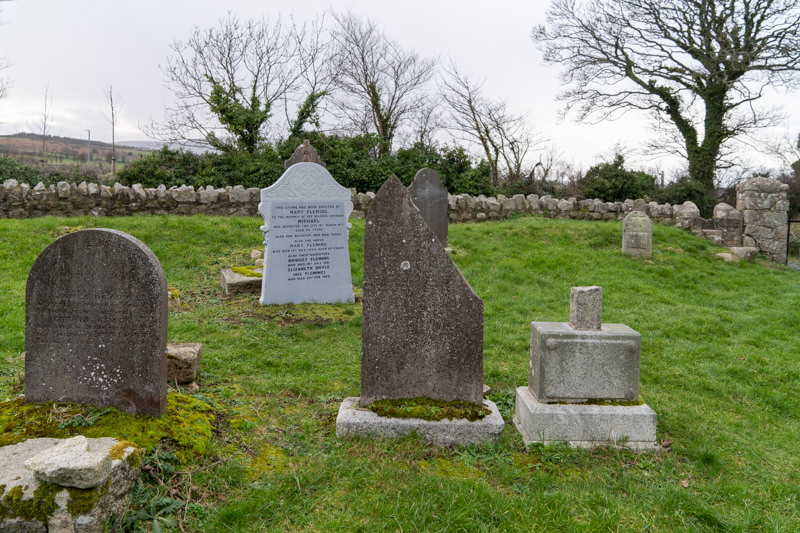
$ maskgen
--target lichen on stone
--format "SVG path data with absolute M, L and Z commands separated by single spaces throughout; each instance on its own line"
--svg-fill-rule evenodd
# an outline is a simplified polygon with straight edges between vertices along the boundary
M 232 271 L 238 274 L 248 277 L 263 277 L 262 267 L 254 266 L 247 266 L 243 267 L 233 267 Z
M 477 405 L 462 401 L 447 401 L 421 397 L 415 398 L 393 399 L 378 400 L 366 407 L 380 416 L 392 418 L 414 418 L 431 421 L 439 421 L 447 419 L 466 419 L 470 421 L 479 420 L 490 414 L 491 410 L 486 407 Z

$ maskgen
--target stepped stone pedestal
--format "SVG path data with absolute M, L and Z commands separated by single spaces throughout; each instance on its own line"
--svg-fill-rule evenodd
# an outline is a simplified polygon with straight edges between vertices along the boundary
M 602 289 L 598 287 L 577 287 L 572 289 L 570 323 L 532 322 L 528 387 L 517 388 L 515 423 L 526 445 L 536 442 L 547 444 L 567 442 L 575 446 L 621 445 L 634 450 L 656 450 L 656 413 L 648 406 L 639 402 L 639 377 L 641 338 L 639 333 L 622 324 L 602 324 L 600 320 L 602 308 Z

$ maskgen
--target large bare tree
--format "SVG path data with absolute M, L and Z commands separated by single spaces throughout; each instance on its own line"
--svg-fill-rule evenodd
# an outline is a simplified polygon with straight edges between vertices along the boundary
M 449 114 L 450 129 L 458 139 L 477 145 L 490 167 L 492 184 L 496 186 L 502 181 L 515 182 L 529 174 L 526 164 L 526 157 L 541 141 L 527 122 L 525 116 L 512 114 L 504 101 L 490 98 L 483 93 L 483 82 L 476 81 L 462 71 L 452 61 L 445 71 L 440 88 L 441 95 Z
M 265 141 L 267 123 L 274 113 L 273 106 L 297 97 L 296 93 L 303 69 L 300 59 L 302 51 L 293 26 L 286 27 L 280 20 L 242 20 L 230 13 L 217 27 L 205 29 L 195 28 L 188 41 L 176 41 L 171 45 L 172 53 L 164 70 L 168 87 L 175 95 L 178 101 L 166 107 L 162 121 L 152 121 L 145 130 L 151 137 L 170 142 L 188 142 L 230 152 L 255 152 Z
M 646 110 L 678 132 L 682 154 L 687 160 L 691 177 L 704 187 L 707 197 L 714 196 L 716 171 L 723 148 L 727 142 L 765 123 L 771 117 L 753 107 L 768 85 L 789 85 L 800 69 L 800 0 L 553 0 L 547 13 L 546 25 L 535 26 L 531 36 L 543 51 L 545 63 L 563 66 L 562 82 L 569 87 L 560 95 L 569 110 L 574 108 L 580 118 L 608 119 L 630 110 Z
M 365 20 L 349 12 L 345 14 L 334 14 L 336 25 L 331 34 L 338 48 L 339 67 L 337 106 L 351 127 L 361 133 L 376 133 L 379 141 L 378 159 L 391 152 L 393 141 L 400 125 L 418 109 L 425 98 L 427 86 L 434 74 L 435 62 L 421 57 L 416 52 L 403 49 L 398 42 L 388 37 L 372 20 Z

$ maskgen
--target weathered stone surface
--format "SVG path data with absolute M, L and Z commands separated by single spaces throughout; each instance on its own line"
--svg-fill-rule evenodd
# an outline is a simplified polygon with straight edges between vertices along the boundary
M 529 387 L 539 402 L 578 402 L 595 399 L 623 401 L 638 401 L 641 342 L 641 335 L 624 324 L 603 324 L 599 331 L 573 329 L 568 323 L 532 322 L 531 329 Z
M 192 383 L 196 379 L 200 369 L 202 354 L 202 343 L 168 343 L 166 348 L 167 358 L 167 374 L 169 383 L 176 383 L 180 385 Z
M 352 397 L 345 399 L 340 407 L 336 423 L 336 438 L 357 437 L 378 437 L 396 438 L 415 433 L 425 441 L 442 446 L 476 444 L 481 444 L 498 440 L 505 424 L 495 404 L 488 400 L 484 400 L 483 405 L 491 410 L 491 414 L 477 421 L 471 421 L 464 419 L 432 421 L 410 418 L 392 418 L 382 417 L 367 409 L 359 408 L 359 398 Z
M 54 495 L 52 504 L 40 502 L 40 509 L 48 507 L 52 509 L 44 522 L 22 518 L 15 509 L 23 508 L 35 498 L 34 493 L 41 483 L 23 463 L 64 442 L 58 439 L 40 438 L 25 441 L 15 445 L 0 447 L 0 494 L 6 494 L 18 488 L 23 496 L 9 507 L 8 513 L 0 518 L 0 532 L 101 533 L 108 519 L 114 514 L 120 519 L 128 509 L 133 489 L 140 474 L 139 466 L 142 450 L 130 443 L 124 443 L 112 438 L 88 439 L 90 450 L 109 458 L 111 462 L 111 472 L 98 493 L 97 489 L 64 488 Z M 76 514 L 70 511 L 73 497 L 81 498 L 81 505 L 96 500 L 87 510 Z M 114 449 L 114 459 L 109 456 Z
M 541 443 L 546 445 L 567 442 L 572 446 L 586 448 L 598 446 L 616 446 L 635 451 L 656 451 L 660 449 L 656 439 L 657 414 L 647 405 L 624 406 L 563 404 L 546 404 L 537 402 L 528 387 L 518 387 L 516 391 L 516 409 L 513 422 L 520 432 L 526 446 L 535 443 Z
M 98 450 L 97 444 L 92 446 L 90 440 L 83 436 L 76 436 L 60 442 L 54 446 L 26 460 L 24 466 L 30 469 L 39 480 L 57 484 L 62 486 L 86 489 L 96 487 L 106 482 L 111 473 L 111 458 L 107 450 L 102 447 Z
M 265 220 L 262 229 L 266 249 L 260 303 L 265 304 L 277 304 L 311 302 L 321 303 L 354 302 L 352 286 L 348 242 L 350 225 L 347 220 L 353 208 L 350 190 L 338 184 L 324 167 L 312 162 L 301 162 L 290 166 L 276 183 L 262 190 L 259 211 Z
M 737 197 L 737 208 L 743 212 L 744 228 L 741 244 L 745 246 L 754 246 L 769 259 L 781 263 L 786 261 L 787 253 L 788 213 L 787 185 L 768 178 L 755 178 L 736 185 Z
M 118 230 L 91 229 L 68 234 L 55 241 L 39 255 L 30 271 L 26 292 L 26 338 L 25 393 L 27 402 L 68 401 L 100 406 L 112 406 L 133 414 L 141 413 L 159 416 L 166 410 L 166 387 L 167 286 L 163 269 L 153 252 L 137 239 Z
M 221 272 L 221 286 L 227 295 L 246 293 L 259 293 L 262 288 L 262 277 L 248 276 L 238 273 L 230 269 L 223 269 Z
M 649 258 L 652 257 L 652 223 L 647 214 L 642 211 L 633 211 L 625 217 L 623 223 L 623 232 L 622 253 L 629 256 Z
M 483 401 L 483 304 L 446 252 L 411 201 L 409 193 L 393 175 L 384 184 L 376 196 L 368 215 L 365 229 L 361 385 L 361 403 L 366 406 L 377 400 L 422 397 L 445 400 L 461 400 L 480 405 Z
M 602 288 L 598 286 L 592 286 L 588 287 L 572 287 L 570 294 L 570 326 L 576 329 L 583 330 L 600 330 L 602 323 Z
M 731 254 L 746 262 L 751 263 L 755 262 L 758 253 L 758 249 L 754 247 L 744 247 L 731 247 L 730 250 Z
M 419 210 L 427 224 L 443 245 L 447 246 L 448 226 L 448 194 L 441 182 L 439 175 L 434 169 L 424 168 L 417 172 L 409 188 L 412 201 Z
M 325 163 L 321 160 L 316 151 L 307 139 L 293 152 L 291 157 L 285 161 L 285 170 L 297 163 L 304 162 L 314 163 L 326 167 Z

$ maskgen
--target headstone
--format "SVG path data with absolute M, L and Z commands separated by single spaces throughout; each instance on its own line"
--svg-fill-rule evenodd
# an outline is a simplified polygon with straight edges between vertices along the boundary
M 262 190 L 258 209 L 265 222 L 261 228 L 266 249 L 260 303 L 265 304 L 277 304 L 311 302 L 320 303 L 354 302 L 348 244 L 350 223 L 346 222 L 353 209 L 350 190 L 338 184 L 323 166 L 312 162 L 299 162 L 290 166 L 276 183 Z
M 315 150 L 308 140 L 304 140 L 302 144 L 295 150 L 290 158 L 285 161 L 285 169 L 289 169 L 294 164 L 302 162 L 308 162 L 315 163 L 324 167 L 327 166 L 320 158 Z
M 479 405 L 483 404 L 483 304 L 413 204 L 409 193 L 393 175 L 379 190 L 368 213 L 365 230 L 361 384 L 361 405 L 366 406 L 379 399 L 397 399 L 421 397 L 450 401 L 459 400 Z
M 438 174 L 435 170 L 424 168 L 417 172 L 413 181 L 409 187 L 409 191 L 413 203 L 419 210 L 423 218 L 433 232 L 439 239 L 443 246 L 447 246 L 448 232 L 448 193 L 442 184 Z
M 629 256 L 649 258 L 652 257 L 652 222 L 645 212 L 638 211 L 633 211 L 626 216 L 623 222 L 623 236 L 622 253 Z
M 63 401 L 114 407 L 132 414 L 162 415 L 166 409 L 167 377 L 166 364 L 167 316 L 167 286 L 164 271 L 154 253 L 139 240 L 123 232 L 106 229 L 91 229 L 68 234 L 55 241 L 40 254 L 30 271 L 26 292 L 26 325 L 25 396 L 27 402 Z

